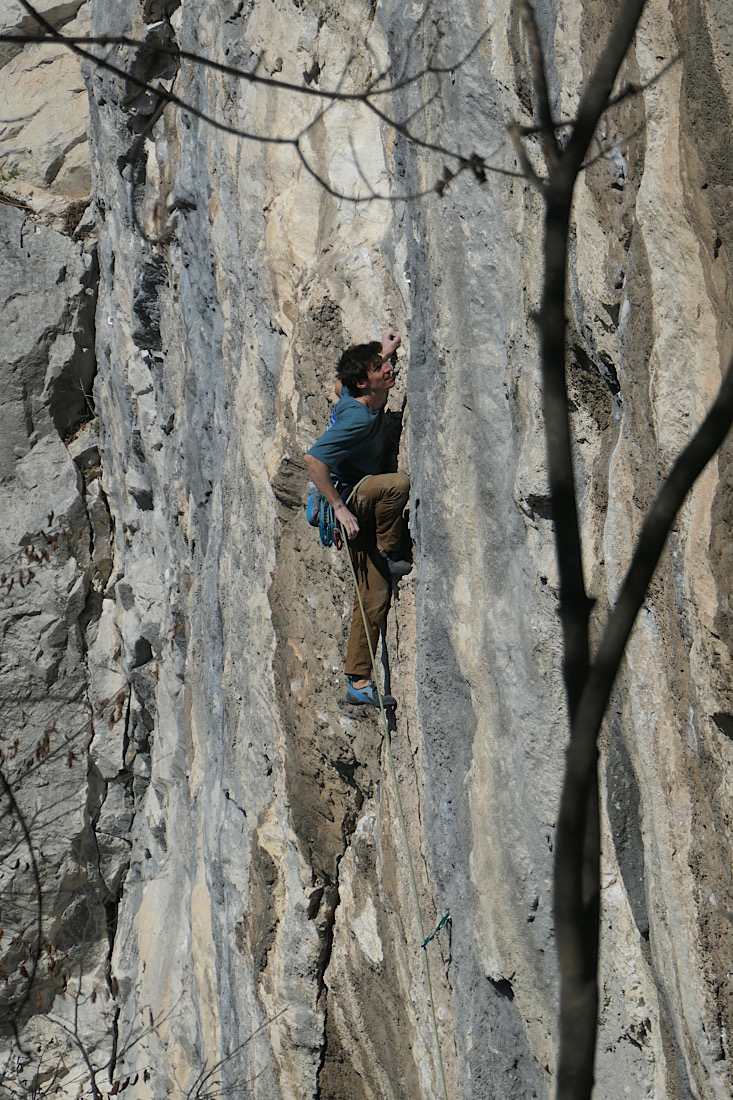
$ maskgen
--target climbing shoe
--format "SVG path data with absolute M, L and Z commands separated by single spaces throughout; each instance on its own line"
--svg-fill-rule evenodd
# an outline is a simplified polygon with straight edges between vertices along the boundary
M 366 705 L 379 707 L 379 699 L 375 682 L 372 680 L 369 684 L 362 688 L 355 688 L 349 679 L 349 685 L 346 696 L 346 702 L 355 705 Z M 383 705 L 387 708 L 396 706 L 396 701 L 391 695 L 383 694 L 382 699 Z
M 380 550 L 379 554 L 387 566 L 392 577 L 399 577 L 407 575 L 412 569 L 412 563 L 402 558 L 396 553 Z

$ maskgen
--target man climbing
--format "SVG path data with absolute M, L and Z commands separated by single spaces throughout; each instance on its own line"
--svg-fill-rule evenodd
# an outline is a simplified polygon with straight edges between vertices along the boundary
M 375 341 L 350 347 L 342 356 L 336 371 L 341 393 L 332 425 L 305 455 L 305 462 L 314 485 L 333 508 L 336 521 L 344 527 L 365 613 L 372 652 L 376 652 L 376 644 L 388 606 L 392 577 L 407 574 L 412 566 L 400 555 L 403 533 L 403 514 L 409 495 L 409 477 L 399 473 L 384 473 L 389 449 L 384 409 L 389 392 L 395 384 L 391 359 L 401 343 L 401 336 L 391 328 L 383 335 L 381 344 Z M 370 650 L 356 593 L 346 661 L 346 673 L 349 684 L 346 699 L 351 704 L 380 705 L 373 677 Z M 395 702 L 390 695 L 382 698 L 388 707 Z M 354 485 L 357 489 L 347 506 Z

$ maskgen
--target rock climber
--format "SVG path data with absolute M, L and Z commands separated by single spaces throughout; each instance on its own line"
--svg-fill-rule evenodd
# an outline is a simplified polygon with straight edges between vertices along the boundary
M 340 395 L 333 423 L 303 457 L 313 483 L 333 510 L 337 523 L 343 525 L 365 612 L 372 652 L 376 652 L 376 644 L 389 602 L 392 578 L 408 574 L 412 564 L 402 556 L 403 514 L 411 487 L 407 476 L 400 473 L 384 473 L 389 449 L 384 411 L 389 392 L 395 385 L 393 357 L 402 340 L 398 332 L 390 328 L 379 341 L 348 347 L 337 366 L 337 391 Z M 379 706 L 367 637 L 356 592 L 345 668 L 348 684 L 346 699 L 350 704 Z M 383 696 L 384 705 L 393 706 L 395 702 L 391 696 Z M 347 507 L 347 502 L 354 486 L 358 486 Z

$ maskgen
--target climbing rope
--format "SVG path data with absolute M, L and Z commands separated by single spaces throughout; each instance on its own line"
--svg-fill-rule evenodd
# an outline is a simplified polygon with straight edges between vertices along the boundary
M 339 520 L 342 536 L 347 548 L 347 555 L 361 614 L 369 650 L 373 676 L 378 698 L 381 719 L 384 727 L 388 758 L 398 807 L 398 811 L 407 855 L 413 895 L 423 949 L 447 920 L 448 913 L 432 934 L 426 937 L 425 929 L 406 820 L 393 756 L 391 733 L 378 676 L 375 656 L 368 627 L 366 615 L 351 554 L 348 550 L 347 533 Z M 449 1099 L 438 1028 L 432 985 L 428 953 L 426 949 L 422 951 L 432 1022 L 443 1089 L 445 1100 Z M 367 478 L 363 478 L 352 490 L 345 503 L 350 504 L 360 486 Z

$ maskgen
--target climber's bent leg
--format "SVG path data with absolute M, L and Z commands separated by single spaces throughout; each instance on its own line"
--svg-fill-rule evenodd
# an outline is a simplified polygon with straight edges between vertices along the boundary
M 372 531 L 361 531 L 356 539 L 347 543 L 354 567 L 367 621 L 368 637 L 375 655 L 381 627 L 387 611 L 391 590 L 391 582 L 384 572 L 379 569 L 373 557 L 374 551 L 369 542 L 374 538 Z M 358 681 L 371 679 L 373 675 L 369 648 L 358 597 L 355 591 L 353 614 L 345 668 L 346 674 Z
M 353 504 L 353 510 L 362 527 L 374 525 L 377 548 L 389 553 L 396 552 L 400 549 L 403 532 L 403 513 L 409 497 L 410 483 L 406 475 L 399 473 L 393 473 L 368 477 L 357 490 Z

